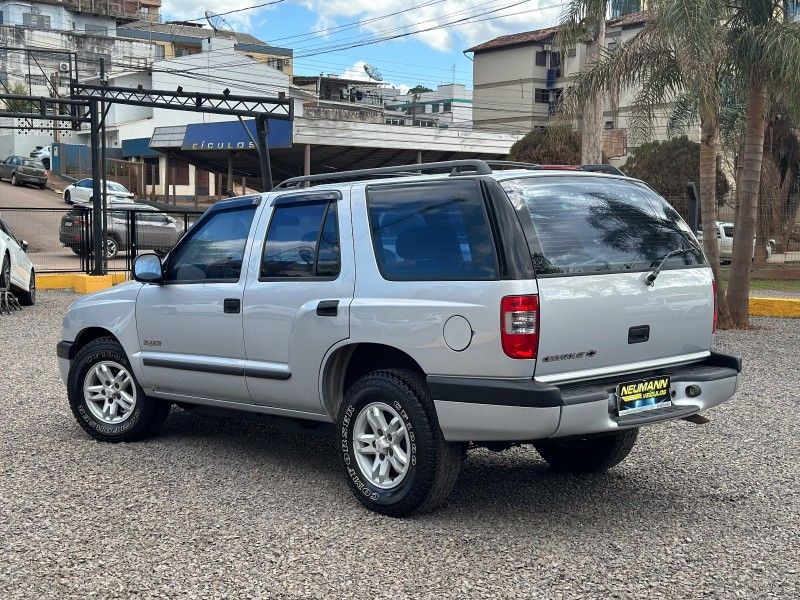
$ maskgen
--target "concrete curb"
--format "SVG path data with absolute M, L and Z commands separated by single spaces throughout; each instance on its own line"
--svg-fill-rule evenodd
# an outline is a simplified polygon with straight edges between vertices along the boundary
M 101 276 L 93 276 L 81 273 L 65 274 L 55 273 L 41 274 L 37 275 L 37 286 L 40 290 L 45 289 L 73 289 L 75 292 L 83 294 L 94 292 L 111 287 L 114 285 L 125 282 L 128 278 L 126 273 L 120 272 Z
M 800 298 L 785 298 L 763 297 L 750 297 L 749 302 L 749 311 L 751 316 L 781 317 L 784 318 L 800 318 Z

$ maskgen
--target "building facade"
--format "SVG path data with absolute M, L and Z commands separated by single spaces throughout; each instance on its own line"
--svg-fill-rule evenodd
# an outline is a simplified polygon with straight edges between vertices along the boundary
M 579 44 L 565 54 L 557 45 L 557 26 L 537 30 L 502 36 L 470 48 L 474 56 L 473 78 L 474 84 L 473 122 L 475 128 L 523 132 L 550 126 L 553 122 L 562 93 L 586 63 L 586 44 Z M 631 148 L 643 141 L 632 135 L 629 125 L 633 113 L 632 107 L 638 89 L 622 89 L 617 97 L 607 97 L 604 109 L 604 154 L 611 164 L 623 164 Z M 622 0 L 612 4 L 612 15 L 618 14 L 606 23 L 606 43 L 608 47 L 627 42 L 640 32 L 647 22 L 647 12 L 621 13 L 640 6 L 637 0 Z M 656 121 L 653 125 L 652 139 L 661 140 L 668 138 L 667 124 L 672 105 L 665 105 L 657 114 Z

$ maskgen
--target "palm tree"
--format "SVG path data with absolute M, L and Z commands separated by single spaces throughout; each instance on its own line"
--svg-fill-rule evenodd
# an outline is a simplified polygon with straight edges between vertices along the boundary
M 737 189 L 737 211 L 732 259 L 732 275 L 727 295 L 733 321 L 736 326 L 745 327 L 750 324 L 748 310 L 751 261 L 758 209 L 769 93 L 800 94 L 800 24 L 784 20 L 784 7 L 797 4 L 796 0 L 736 0 L 732 3 L 727 38 L 728 68 L 738 73 L 747 84 L 747 120 L 745 129 L 740 173 Z
M 720 255 L 717 239 L 713 233 L 717 215 L 716 186 L 716 166 L 719 144 L 721 81 L 724 52 L 724 28 L 716 16 L 723 14 L 724 6 L 719 0 L 664 0 L 651 6 L 650 18 L 642 31 L 625 44 L 618 44 L 611 50 L 604 50 L 600 58 L 579 74 L 562 96 L 562 113 L 568 117 L 577 114 L 586 102 L 610 89 L 636 89 L 629 126 L 633 137 L 646 138 L 659 116 L 672 107 L 672 123 L 691 121 L 699 115 L 701 135 L 699 188 L 701 199 L 701 216 L 706 233 L 703 237 L 704 249 L 717 281 L 721 283 Z M 719 284 L 717 301 L 720 328 L 731 326 L 723 286 Z M 719 12 L 708 12 L 708 7 L 713 4 Z
M 559 29 L 558 40 L 560 48 L 570 48 L 581 42 L 587 43 L 587 64 L 591 65 L 600 60 L 605 49 L 605 31 L 608 0 L 569 0 L 562 15 Z M 602 149 L 603 127 L 604 89 L 597 89 L 583 100 L 581 107 L 582 123 L 581 159 L 583 164 L 598 164 L 603 162 Z

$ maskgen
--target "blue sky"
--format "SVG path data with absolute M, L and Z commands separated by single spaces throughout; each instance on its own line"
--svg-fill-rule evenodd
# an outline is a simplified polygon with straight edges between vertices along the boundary
M 461 51 L 473 45 L 503 34 L 549 26 L 557 20 L 562 4 L 552 0 L 284 0 L 272 5 L 229 14 L 224 17 L 238 30 L 249 32 L 271 44 L 293 48 L 295 52 L 294 74 L 315 75 L 321 72 L 363 77 L 363 62 L 374 65 L 383 73 L 385 81 L 399 86 L 412 86 L 419 83 L 435 89 L 438 83 L 461 82 L 472 87 L 472 64 Z M 201 17 L 206 9 L 222 12 L 249 8 L 269 0 L 228 0 L 224 4 L 210 0 L 164 0 L 162 14 L 171 18 L 188 19 Z M 341 46 L 422 29 L 432 30 L 394 40 L 352 48 L 331 50 L 331 46 Z M 313 32 L 330 28 L 338 28 L 324 33 Z M 437 26 L 462 20 L 444 28 Z

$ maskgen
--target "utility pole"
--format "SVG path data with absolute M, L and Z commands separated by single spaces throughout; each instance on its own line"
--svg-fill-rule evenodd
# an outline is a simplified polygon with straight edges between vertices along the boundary
M 270 158 L 269 153 L 269 145 L 268 138 L 269 128 L 267 115 L 259 115 L 256 119 L 256 130 L 257 136 L 260 167 L 264 191 L 271 191 L 273 188 L 273 183 Z
M 92 224 L 93 250 L 92 275 L 103 275 L 103 240 L 100 179 L 98 175 L 100 171 L 100 154 L 98 150 L 100 142 L 99 106 L 97 100 L 91 98 L 89 102 L 91 155 L 92 167 Z
M 51 82 L 52 92 L 51 97 L 55 99 L 59 98 L 59 93 L 58 93 L 60 81 L 60 76 L 58 71 L 55 71 L 51 77 Z M 58 120 L 53 121 L 53 140 L 55 144 L 59 143 L 59 133 Z M 60 114 L 60 106 L 56 106 L 55 110 L 57 114 Z

